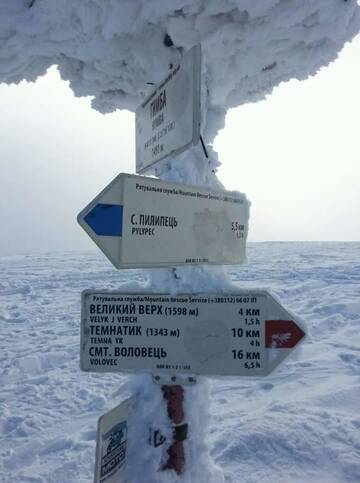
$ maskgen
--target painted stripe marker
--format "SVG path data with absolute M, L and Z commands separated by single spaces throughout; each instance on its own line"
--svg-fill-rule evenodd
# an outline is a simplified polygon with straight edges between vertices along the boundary
M 99 203 L 94 206 L 84 218 L 84 220 L 91 229 L 99 236 L 122 236 L 123 210 L 123 206 L 121 205 Z

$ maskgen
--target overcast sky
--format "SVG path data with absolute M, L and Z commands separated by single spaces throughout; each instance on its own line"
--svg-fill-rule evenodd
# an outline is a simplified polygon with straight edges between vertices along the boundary
M 313 78 L 303 82 L 293 81 L 280 85 L 266 101 L 233 109 L 228 114 L 225 128 L 214 142 L 223 164 L 218 173 L 226 188 L 245 192 L 252 202 L 249 241 L 281 240 L 360 240 L 360 121 L 360 37 L 345 48 L 337 61 Z M 102 115 L 90 108 L 90 99 L 75 98 L 67 84 L 59 78 L 56 69 L 52 68 L 46 76 L 33 83 L 22 83 L 17 86 L 0 85 L 0 122 L 1 140 L 0 163 L 0 214 L 2 222 L 0 241 L 0 255 L 39 251 L 96 249 L 76 222 L 76 214 L 120 172 L 135 173 L 134 128 L 134 115 L 125 111 Z

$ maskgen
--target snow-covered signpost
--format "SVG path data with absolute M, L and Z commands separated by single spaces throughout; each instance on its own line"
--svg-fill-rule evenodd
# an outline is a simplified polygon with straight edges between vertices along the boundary
M 276 368 L 305 336 L 305 331 L 298 319 L 286 310 L 265 290 L 225 290 L 221 286 L 215 291 L 199 290 L 193 279 L 184 281 L 194 291 L 184 292 L 181 278 L 174 270 L 170 276 L 172 293 L 147 290 L 136 293 L 130 292 L 85 291 L 82 296 L 81 339 L 81 370 L 97 372 L 147 372 L 153 375 L 153 383 L 160 384 L 171 428 L 166 438 L 159 429 L 150 430 L 149 442 L 155 448 L 166 443 L 166 454 L 161 458 L 158 470 L 172 469 L 179 475 L 185 470 L 185 453 L 183 444 L 188 432 L 183 402 L 186 395 L 185 386 L 196 386 L 198 375 L 266 376 Z M 148 268 L 153 267 L 174 268 L 185 265 L 242 263 L 246 258 L 246 242 L 248 230 L 249 204 L 244 194 L 195 186 L 195 179 L 188 179 L 189 185 L 174 183 L 148 177 L 120 174 L 79 214 L 78 221 L 116 268 Z M 175 156 L 201 141 L 207 155 L 200 132 L 202 115 L 200 103 L 201 67 L 201 46 L 194 46 L 136 110 L 136 165 L 138 174 L 158 168 L 160 160 L 170 163 Z M 112 474 L 124 482 L 126 451 L 125 431 L 130 404 L 126 402 L 99 421 L 95 483 L 101 483 Z

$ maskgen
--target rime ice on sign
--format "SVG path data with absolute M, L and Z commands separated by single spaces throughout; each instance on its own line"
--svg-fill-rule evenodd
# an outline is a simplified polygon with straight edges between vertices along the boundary
M 200 109 L 201 51 L 199 45 L 194 47 L 182 58 L 181 63 L 173 68 L 168 75 L 156 88 L 151 94 L 136 110 L 136 173 L 143 173 L 154 164 L 165 157 L 178 154 L 193 144 L 198 143 L 200 135 Z

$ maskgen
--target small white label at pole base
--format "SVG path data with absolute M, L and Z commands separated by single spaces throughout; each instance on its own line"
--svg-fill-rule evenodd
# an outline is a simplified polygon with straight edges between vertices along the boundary
M 82 296 L 81 344 L 80 355 L 81 369 L 85 371 L 102 372 L 149 372 L 155 374 L 164 373 L 174 377 L 178 374 L 193 375 L 266 376 L 276 368 L 305 336 L 305 331 L 297 317 L 290 313 L 265 290 L 246 290 L 233 293 L 187 294 L 176 295 L 147 293 L 136 294 L 100 291 L 84 291 Z
M 135 396 L 122 402 L 121 404 L 99 418 L 97 434 L 95 469 L 94 483 L 126 483 L 124 476 L 126 461 L 128 430 L 127 419 L 130 410 L 135 401 Z
M 167 182 L 152 178 L 125 174 L 120 174 L 78 215 L 78 222 L 113 264 L 117 268 L 142 268 L 202 264 L 236 264 L 245 261 L 246 240 L 248 231 L 249 203 L 244 194 L 234 191 L 217 191 L 210 189 Z
M 185 54 L 180 64 L 173 67 L 167 76 L 136 110 L 136 173 L 143 173 L 160 160 L 180 153 L 192 145 L 197 144 L 200 138 L 200 92 L 201 70 L 201 50 L 199 44 Z

